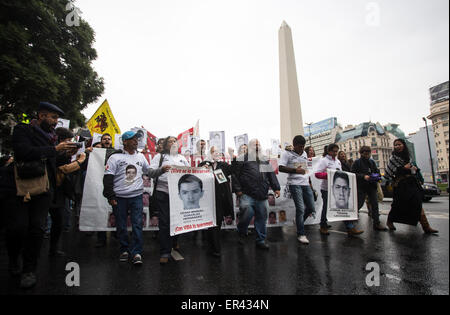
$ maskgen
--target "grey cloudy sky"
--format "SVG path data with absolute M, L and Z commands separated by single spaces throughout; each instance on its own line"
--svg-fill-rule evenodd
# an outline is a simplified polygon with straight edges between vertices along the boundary
M 177 134 L 191 127 L 200 119 L 200 132 L 203 137 L 208 138 L 208 131 L 226 130 L 227 146 L 232 146 L 233 136 L 248 132 L 250 138 L 259 137 L 267 147 L 271 138 L 280 138 L 279 102 L 278 29 L 284 19 L 292 29 L 300 94 L 304 122 L 316 122 L 335 115 L 341 125 L 356 124 L 369 120 L 382 123 L 396 122 L 407 134 L 424 125 L 421 118 L 429 113 L 429 87 L 449 80 L 449 0 L 383 0 L 375 1 L 353 0 L 157 0 L 148 1 L 140 0 L 123 1 L 113 0 L 78 0 L 75 4 L 82 12 L 81 16 L 95 29 L 98 58 L 94 64 L 96 70 L 105 80 L 105 92 L 98 102 L 89 106 L 83 113 L 89 118 L 106 97 L 122 131 L 142 125 L 158 137 Z M 379 8 L 379 26 L 368 24 L 374 12 L 374 5 Z

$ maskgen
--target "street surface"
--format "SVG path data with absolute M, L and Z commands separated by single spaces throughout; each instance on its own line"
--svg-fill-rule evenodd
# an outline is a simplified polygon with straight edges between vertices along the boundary
M 165 266 L 159 265 L 159 247 L 151 232 L 145 232 L 144 263 L 143 267 L 135 267 L 128 263 L 118 263 L 118 242 L 109 234 L 107 247 L 95 249 L 96 235 L 90 236 L 83 232 L 72 231 L 63 235 L 62 249 L 67 253 L 67 258 L 50 258 L 46 255 L 49 241 L 45 239 L 38 274 L 39 282 L 35 288 L 25 291 L 18 288 L 18 279 L 9 277 L 7 270 L 7 257 L 2 236 L 0 242 L 0 294 L 188 294 L 207 295 L 211 294 L 228 295 L 343 294 L 449 294 L 449 196 L 440 196 L 424 204 L 431 225 L 440 231 L 439 236 L 425 235 L 419 225 L 415 227 L 396 224 L 397 232 L 376 232 L 371 229 L 371 222 L 365 210 L 361 210 L 359 225 L 366 232 L 360 237 L 348 237 L 342 223 L 332 223 L 331 235 L 327 237 L 319 235 L 318 226 L 307 226 L 306 231 L 311 244 L 304 246 L 297 241 L 295 227 L 268 228 L 268 239 L 271 245 L 270 250 L 264 252 L 254 247 L 254 234 L 250 235 L 245 245 L 239 245 L 236 231 L 222 231 L 223 254 L 221 260 L 208 255 L 200 232 L 194 240 L 193 234 L 182 235 L 180 239 L 184 261 L 172 262 Z M 68 262 L 76 262 L 80 267 L 80 287 L 67 287 L 65 280 L 68 273 L 65 269 Z M 376 262 L 380 268 L 380 286 L 367 287 L 366 278 L 372 270 L 367 271 L 366 267 L 369 262 Z M 382 222 L 386 221 L 391 199 L 387 199 L 381 204 Z

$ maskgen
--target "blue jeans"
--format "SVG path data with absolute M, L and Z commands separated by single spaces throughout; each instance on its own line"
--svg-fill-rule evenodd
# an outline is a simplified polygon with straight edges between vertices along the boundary
M 324 228 L 327 228 L 327 211 L 328 195 L 328 191 L 321 190 L 322 199 L 323 201 L 323 205 L 321 217 L 321 221 L 320 226 Z M 343 222 L 348 230 L 354 228 L 354 225 L 352 221 L 343 221 Z
M 242 235 L 247 235 L 248 227 L 253 216 L 255 216 L 254 224 L 257 235 L 256 242 L 258 243 L 262 243 L 265 241 L 267 233 L 266 228 L 267 215 L 268 207 L 268 200 L 257 200 L 247 195 L 243 194 L 240 198 L 239 203 L 240 205 L 239 222 L 237 226 L 238 232 Z
M 314 198 L 312 190 L 309 185 L 305 186 L 295 185 L 289 185 L 290 192 L 295 204 L 296 210 L 296 214 L 297 236 L 305 235 L 304 225 L 304 221 L 305 207 L 310 211 L 314 211 L 315 204 L 314 206 Z
M 131 198 L 123 198 L 117 197 L 117 206 L 113 209 L 116 220 L 117 234 L 120 244 L 120 253 L 129 252 L 133 258 L 137 254 L 142 254 L 143 240 L 143 235 L 142 231 L 143 225 L 143 196 L 141 195 Z M 129 246 L 129 241 L 128 237 L 127 224 L 128 213 L 130 213 L 132 229 L 132 239 L 131 246 Z

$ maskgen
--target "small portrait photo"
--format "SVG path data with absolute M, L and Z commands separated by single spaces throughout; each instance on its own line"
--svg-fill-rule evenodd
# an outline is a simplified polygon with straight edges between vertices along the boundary
M 269 193 L 268 196 L 268 200 L 269 206 L 275 206 L 276 204 L 276 199 L 274 194 L 273 193 Z
M 151 187 L 151 180 L 149 176 L 145 174 L 142 175 L 143 182 L 143 186 L 146 187 Z
M 226 179 L 224 172 L 223 174 L 223 170 L 219 169 L 218 169 L 214 171 L 215 176 L 219 184 L 221 184 L 227 182 L 227 177 Z
M 333 177 L 331 189 L 332 191 L 331 198 L 332 196 L 331 204 L 333 208 L 342 209 L 352 209 L 352 191 L 348 174 L 344 172 L 340 171 L 336 171 Z
M 285 223 L 287 221 L 286 212 L 285 210 L 281 210 L 278 212 L 279 222 L 281 223 Z
M 148 207 L 149 206 L 150 194 L 148 192 L 144 192 L 143 195 L 143 205 L 144 207 Z
M 132 166 L 131 164 L 127 166 L 125 172 L 125 181 L 126 185 L 130 185 L 134 183 L 136 179 L 137 175 L 137 169 L 133 164 Z
M 184 210 L 195 209 L 200 208 L 200 199 L 204 196 L 203 184 L 202 180 L 196 176 L 191 174 L 185 174 L 179 179 L 178 183 L 178 187 L 179 197 L 183 202 Z
M 233 217 L 231 216 L 225 216 L 224 219 L 225 225 L 233 225 Z
M 277 220 L 276 213 L 273 211 L 272 210 L 269 214 L 268 220 L 268 224 L 277 224 Z
M 110 212 L 109 214 L 107 227 L 111 228 L 115 228 L 116 226 L 115 217 L 113 212 Z

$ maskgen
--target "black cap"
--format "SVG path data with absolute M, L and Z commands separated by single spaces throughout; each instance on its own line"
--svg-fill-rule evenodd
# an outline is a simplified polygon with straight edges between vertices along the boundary
M 60 116 L 62 116 L 64 115 L 64 111 L 63 111 L 58 107 L 57 106 L 47 102 L 40 102 L 39 105 L 38 111 L 43 110 L 45 110 L 56 113 Z

